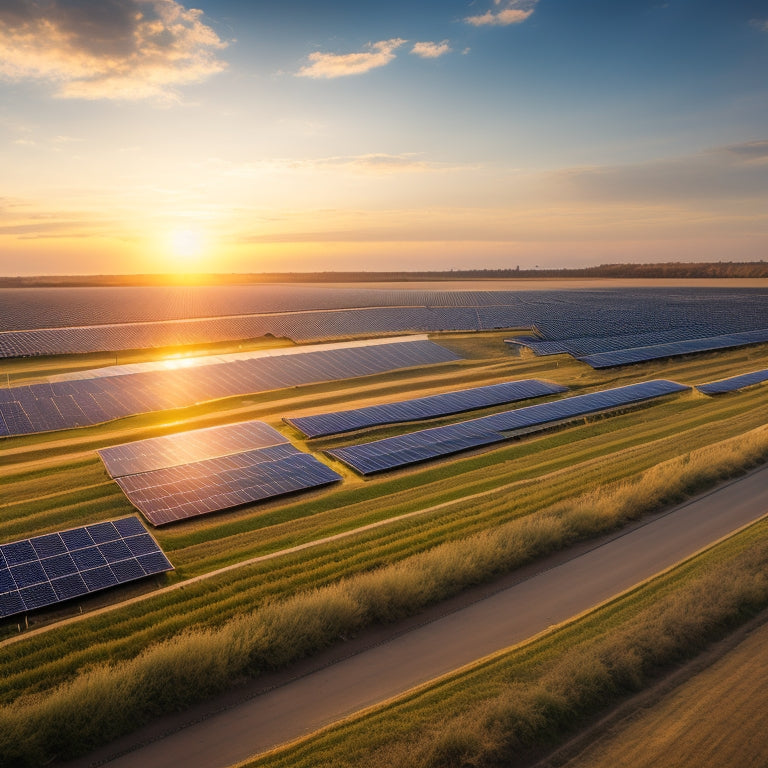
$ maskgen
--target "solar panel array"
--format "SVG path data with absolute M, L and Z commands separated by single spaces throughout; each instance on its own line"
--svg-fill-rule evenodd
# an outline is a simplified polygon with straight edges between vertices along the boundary
M 401 467 L 470 449 L 503 441 L 523 432 L 529 432 L 593 413 L 610 410 L 688 390 L 687 386 L 667 380 L 655 380 L 567 398 L 552 402 L 529 406 L 450 425 L 417 431 L 409 434 L 328 450 L 328 454 L 348 465 L 361 474 L 366 475 Z
M 257 421 L 249 421 L 161 436 L 97 450 L 111 477 L 115 478 L 194 462 L 215 457 L 288 443 L 286 438 L 267 424 Z
M 403 368 L 455 361 L 460 357 L 447 349 L 422 338 L 406 340 L 327 345 L 280 352 L 223 355 L 210 360 L 202 357 L 194 367 L 187 360 L 170 370 L 157 366 L 153 369 L 121 375 L 118 367 L 115 375 L 78 378 L 4 389 L 0 389 L 0 436 L 18 435 L 90 425 L 140 413 L 183 407 L 210 400 L 312 383 L 363 376 Z
M 133 516 L 109 522 L 103 522 L 0 545 L 0 619 L 90 594 L 104 589 L 174 569 L 168 559 L 137 517 Z
M 697 390 L 705 394 L 712 395 L 735 391 L 751 386 L 759 384 L 768 380 L 768 369 L 761 370 L 703 384 L 696 386 Z
M 152 524 L 157 526 L 299 491 L 324 486 L 341 480 L 341 476 L 312 456 L 298 450 L 274 429 L 261 422 L 245 422 L 240 424 L 204 429 L 140 441 L 98 451 L 106 467 L 131 502 Z
M 210 286 L 192 291 L 144 288 L 40 289 L 0 291 L 0 301 L 6 310 L 0 320 L 0 357 L 108 351 L 255 338 L 268 333 L 301 341 L 375 334 L 448 330 L 480 331 L 501 328 L 537 328 L 544 341 L 599 340 L 607 336 L 661 334 L 656 341 L 629 342 L 624 347 L 716 336 L 765 328 L 768 311 L 768 293 L 757 288 L 740 290 L 675 288 L 550 291 L 385 291 L 368 289 L 297 286 Z M 590 347 L 576 354 L 591 354 L 610 350 Z
M 579 359 L 596 369 L 607 368 L 676 356 L 734 348 L 768 342 L 768 328 L 754 331 L 716 336 L 707 338 L 693 339 L 642 347 L 624 349 L 584 356 Z
M 299 417 L 285 417 L 284 421 L 299 430 L 307 437 L 311 438 L 347 432 L 384 424 L 414 421 L 463 412 L 567 391 L 567 387 L 539 380 L 521 380 L 474 388 L 340 412 L 328 413 Z

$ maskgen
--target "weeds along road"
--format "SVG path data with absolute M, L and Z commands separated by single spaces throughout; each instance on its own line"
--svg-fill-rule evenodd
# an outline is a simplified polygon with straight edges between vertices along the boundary
M 329 666 L 296 679 L 110 760 L 117 750 L 125 750 L 132 739 L 114 745 L 72 765 L 106 764 L 111 768 L 166 768 L 171 765 L 188 765 L 197 768 L 222 768 L 301 736 L 530 637 L 595 606 L 632 587 L 768 513 L 768 467 L 763 467 L 652 519 L 547 569 L 546 562 L 536 574 L 502 591 Z

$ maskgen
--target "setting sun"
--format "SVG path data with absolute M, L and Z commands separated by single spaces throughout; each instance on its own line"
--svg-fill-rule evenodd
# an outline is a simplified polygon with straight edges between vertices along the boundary
M 171 233 L 171 242 L 173 253 L 178 257 L 186 259 L 197 259 L 202 254 L 203 248 L 203 238 L 200 232 L 192 229 L 179 229 Z
M 206 255 L 206 247 L 205 236 L 200 230 L 191 228 L 179 228 L 171 231 L 167 237 L 167 252 L 174 269 L 180 271 L 193 271 L 199 268 Z

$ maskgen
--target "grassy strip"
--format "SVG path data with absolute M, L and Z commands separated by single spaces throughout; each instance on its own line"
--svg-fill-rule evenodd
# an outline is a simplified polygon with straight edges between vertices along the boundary
M 376 622 L 391 621 L 414 612 L 469 585 L 493 578 L 539 555 L 560 548 L 577 539 L 611 528 L 764 459 L 768 453 L 768 428 L 763 428 L 740 440 L 697 451 L 687 457 L 670 461 L 643 474 L 640 478 L 557 505 L 534 517 L 526 517 L 465 539 L 437 546 L 400 562 L 279 601 L 213 629 L 190 631 L 149 647 L 139 655 L 119 665 L 104 664 L 80 673 L 75 679 L 52 692 L 21 700 L 0 710 L 0 762 L 22 765 L 30 758 L 33 765 L 56 755 L 74 755 L 138 726 L 162 712 L 177 710 L 232 684 L 238 678 L 281 666 L 330 644 L 339 637 Z
M 697 654 L 768 605 L 768 522 L 762 521 L 716 547 L 602 607 L 539 638 L 489 658 L 369 712 L 259 758 L 243 762 L 240 768 L 357 768 L 363 765 L 367 768 L 505 768 L 526 763 L 538 750 L 551 748 L 630 692 L 639 691 L 674 665 Z

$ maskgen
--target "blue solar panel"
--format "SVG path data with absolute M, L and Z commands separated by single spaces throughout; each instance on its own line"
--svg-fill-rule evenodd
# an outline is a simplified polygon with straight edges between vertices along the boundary
M 149 575 L 172 570 L 172 565 L 136 516 L 111 522 L 101 523 L 0 545 L 0 618 L 51 605 L 102 589 Z
M 765 369 L 699 385 L 695 388 L 702 393 L 711 395 L 735 391 L 762 383 L 768 380 L 768 369 Z
M 362 444 L 347 446 L 326 452 L 364 475 L 396 468 L 509 439 L 522 431 L 528 431 L 596 412 L 609 410 L 690 389 L 686 386 L 668 380 L 656 380 L 521 408 L 446 426 L 433 428 Z
M 320 382 L 364 376 L 403 368 L 455 361 L 461 358 L 451 351 L 423 338 L 404 340 L 330 345 L 298 350 L 282 350 L 275 354 L 248 357 L 248 353 L 197 359 L 194 365 L 173 370 L 154 367 L 124 370 L 119 366 L 103 375 L 11 388 L 0 401 L 0 417 L 4 426 L 3 434 L 15 435 L 80 426 L 150 411 L 182 407 L 209 400 Z M 56 406 L 64 396 L 69 405 L 62 414 Z M 191 454 L 181 461 L 196 460 L 191 446 Z M 115 462 L 121 459 L 116 451 Z
M 87 530 L 83 528 L 70 529 L 72 530 L 63 531 L 60 535 L 66 546 L 70 552 L 76 550 L 92 546 L 94 542 Z M 129 519 L 135 519 L 141 524 L 137 518 L 126 518 Z
M 567 387 L 538 380 L 522 380 L 463 390 L 346 411 L 301 417 L 288 417 L 283 420 L 295 427 L 306 436 L 311 438 L 347 432 L 383 424 L 407 422 L 443 416 L 567 391 Z
M 342 479 L 338 474 L 312 456 L 299 451 L 278 432 L 262 422 L 245 422 L 240 424 L 175 434 L 171 442 L 168 437 L 150 439 L 117 447 L 119 460 L 112 464 L 111 470 L 117 482 L 130 501 L 155 526 L 333 483 Z M 183 464 L 176 463 L 182 452 L 176 446 L 192 445 L 194 455 L 205 455 L 205 440 L 211 440 L 211 457 Z M 128 473 L 127 469 L 150 466 L 152 470 Z M 233 452 L 225 454 L 218 453 L 228 448 Z M 105 463 L 110 458 L 100 451 Z M 219 430 L 225 433 L 221 438 L 216 434 Z
M 160 437 L 137 441 L 99 450 L 99 454 L 112 478 L 175 466 L 235 453 L 287 443 L 287 439 L 277 431 L 263 422 L 250 421 L 196 430 Z
M 665 358 L 703 352 L 747 346 L 753 344 L 768 342 L 768 328 L 754 331 L 722 335 L 705 338 L 691 339 L 663 344 L 624 349 L 584 356 L 578 359 L 596 369 L 607 368 Z

